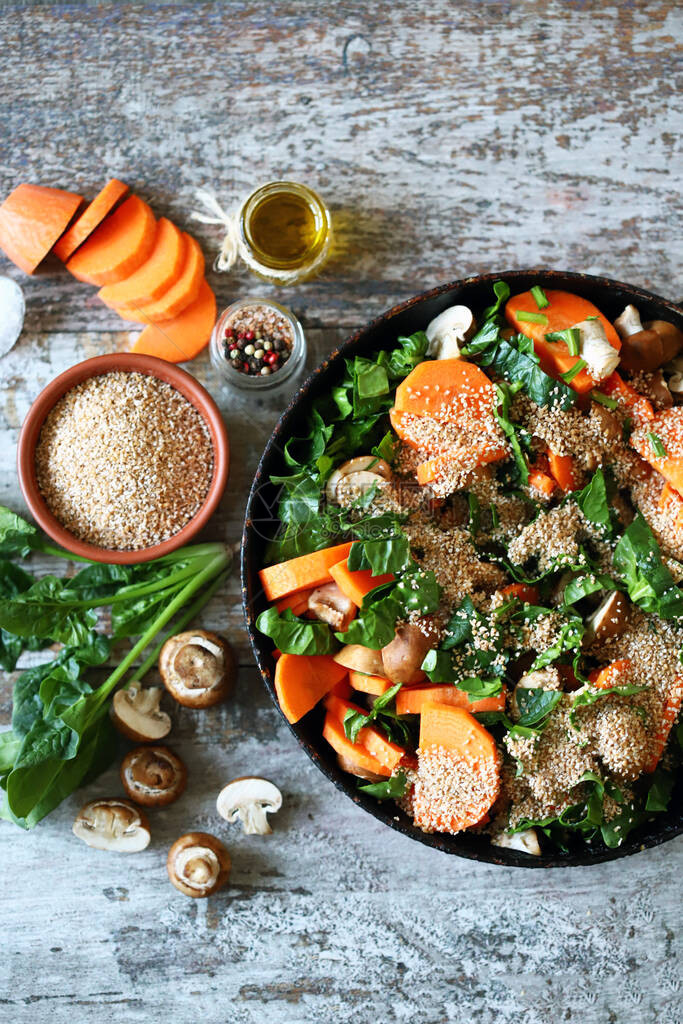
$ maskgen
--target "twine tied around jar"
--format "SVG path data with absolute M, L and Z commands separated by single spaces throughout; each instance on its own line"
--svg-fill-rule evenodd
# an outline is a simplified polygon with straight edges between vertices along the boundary
M 224 228 L 225 233 L 220 251 L 214 262 L 214 269 L 218 272 L 225 272 L 231 269 L 237 260 L 239 253 L 239 211 L 226 212 L 212 192 L 204 188 L 199 188 L 195 193 L 197 200 L 204 205 L 211 215 L 197 211 L 191 211 L 190 217 L 204 224 L 219 225 Z

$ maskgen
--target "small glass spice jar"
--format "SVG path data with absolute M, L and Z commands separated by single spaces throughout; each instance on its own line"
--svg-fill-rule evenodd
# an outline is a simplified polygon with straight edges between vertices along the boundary
M 331 216 L 322 200 L 311 188 L 291 181 L 274 181 L 259 187 L 243 203 L 239 213 L 238 236 L 238 251 L 242 259 L 251 270 L 269 282 L 281 285 L 292 285 L 311 277 L 320 270 L 328 255 L 332 237 Z
M 235 302 L 222 313 L 214 328 L 210 344 L 211 363 L 223 381 L 236 387 L 251 390 L 272 390 L 292 381 L 304 366 L 307 348 L 304 333 L 300 323 L 290 310 L 275 301 L 258 297 L 249 297 Z

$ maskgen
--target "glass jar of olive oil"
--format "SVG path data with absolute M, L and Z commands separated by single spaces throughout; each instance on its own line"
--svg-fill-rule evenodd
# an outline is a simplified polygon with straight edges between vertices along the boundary
M 313 190 L 303 185 L 287 181 L 274 181 L 260 187 L 245 200 L 239 213 L 239 254 L 250 269 L 269 282 L 284 285 L 294 284 L 318 273 L 329 253 L 332 233 L 330 214 L 325 204 Z

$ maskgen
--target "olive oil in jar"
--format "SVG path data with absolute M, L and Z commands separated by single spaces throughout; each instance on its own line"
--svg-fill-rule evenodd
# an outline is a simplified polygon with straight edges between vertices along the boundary
M 259 188 L 247 198 L 240 212 L 240 254 L 249 267 L 260 276 L 273 283 L 292 284 L 311 276 L 319 270 L 328 255 L 331 239 L 331 225 L 329 211 L 313 190 L 293 182 L 282 181 L 270 183 Z

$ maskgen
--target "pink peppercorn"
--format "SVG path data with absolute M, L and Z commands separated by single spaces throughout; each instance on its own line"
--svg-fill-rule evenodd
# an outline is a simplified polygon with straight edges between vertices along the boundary
M 244 336 L 245 340 L 249 341 L 253 340 L 255 335 L 253 330 L 247 330 L 244 334 Z

